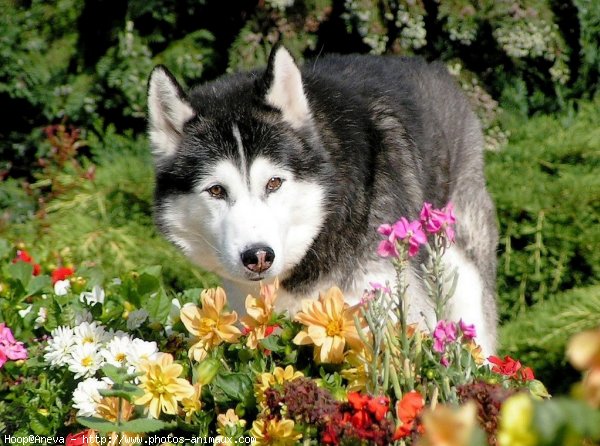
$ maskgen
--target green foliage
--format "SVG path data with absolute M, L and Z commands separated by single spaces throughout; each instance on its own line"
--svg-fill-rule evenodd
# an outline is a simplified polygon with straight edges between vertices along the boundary
M 565 371 L 566 361 L 564 354 L 567 340 L 574 334 L 598 326 L 598 316 L 600 312 L 600 285 L 585 287 L 547 297 L 547 301 L 536 304 L 501 328 L 501 340 L 502 350 L 513 357 L 517 357 L 525 363 L 532 366 L 542 381 L 555 391 L 567 391 L 569 385 L 577 379 L 579 373 Z
M 600 154 L 598 147 L 600 131 L 595 123 L 600 121 L 599 97 L 593 103 L 583 103 L 579 112 L 563 114 L 557 117 L 547 116 L 535 117 L 523 126 L 513 126 L 513 136 L 506 150 L 488 155 L 487 175 L 491 192 L 497 207 L 500 224 L 499 292 L 501 296 L 501 316 L 506 320 L 526 310 L 529 305 L 544 300 L 546 295 L 573 288 L 597 283 L 600 276 L 600 253 L 596 247 L 600 245 Z

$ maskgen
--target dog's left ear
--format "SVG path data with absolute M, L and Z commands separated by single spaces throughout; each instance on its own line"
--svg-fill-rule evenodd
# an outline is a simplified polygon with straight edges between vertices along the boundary
M 263 80 L 264 96 L 266 103 L 281 111 L 283 116 L 283 120 L 296 129 L 298 129 L 310 123 L 311 119 L 311 115 L 307 98 L 305 94 L 301 75 L 300 71 L 289 52 L 282 46 L 276 45 L 271 52 L 267 68 Z

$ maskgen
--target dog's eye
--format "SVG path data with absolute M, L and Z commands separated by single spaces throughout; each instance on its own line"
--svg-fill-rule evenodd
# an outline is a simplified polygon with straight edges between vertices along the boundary
M 280 188 L 283 182 L 282 178 L 276 177 L 272 177 L 268 182 L 266 186 L 267 193 L 272 192 L 273 192 Z
M 227 195 L 225 188 L 220 185 L 216 184 L 218 185 L 214 185 L 207 189 L 208 192 L 213 198 L 224 199 Z

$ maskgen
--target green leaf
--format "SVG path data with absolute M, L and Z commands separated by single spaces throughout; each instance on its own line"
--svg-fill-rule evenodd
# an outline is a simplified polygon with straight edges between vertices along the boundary
M 271 335 L 266 338 L 259 341 L 260 345 L 264 348 L 273 352 L 278 353 L 285 351 L 285 345 L 281 344 L 280 340 L 281 340 L 280 336 L 275 335 Z
M 253 389 L 253 382 L 247 375 L 239 373 L 223 373 L 216 376 L 211 387 L 215 390 L 214 397 L 216 402 L 221 403 L 236 401 L 242 402 L 248 405 L 254 400 Z
M 140 295 L 145 295 L 153 293 L 159 290 L 160 286 L 160 279 L 153 275 L 147 273 L 143 273 L 139 276 L 137 286 L 137 290 Z
M 11 250 L 11 246 L 8 242 L 7 240 L 0 238 L 0 259 L 4 258 Z
M 28 296 L 30 296 L 39 293 L 43 289 L 51 286 L 51 278 L 45 275 L 40 276 L 36 276 L 31 279 L 27 287 L 26 292 Z
M 145 433 L 172 428 L 176 426 L 176 422 L 168 422 L 152 419 L 137 419 L 121 423 L 120 425 L 95 417 L 78 417 L 77 421 L 84 426 L 96 430 L 101 433 L 116 432 Z
M 31 280 L 33 271 L 33 265 L 22 261 L 18 261 L 18 262 L 7 265 L 7 271 L 9 275 L 14 279 L 21 283 L 23 289 L 27 289 L 28 285 Z
M 143 395 L 143 391 L 138 387 L 134 385 L 128 384 L 116 384 L 110 389 L 103 389 L 99 390 L 100 395 L 107 397 L 114 397 L 126 399 L 127 401 L 132 402 L 136 398 Z
M 116 385 L 123 384 L 125 381 L 127 375 L 127 371 L 121 367 L 117 367 L 111 364 L 105 364 L 101 369 L 104 375 L 110 379 Z
M 155 295 L 150 296 L 143 305 L 143 308 L 147 310 L 149 314 L 150 321 L 157 321 L 161 323 L 164 323 L 169 315 L 171 303 L 169 298 L 163 290 L 162 290 Z

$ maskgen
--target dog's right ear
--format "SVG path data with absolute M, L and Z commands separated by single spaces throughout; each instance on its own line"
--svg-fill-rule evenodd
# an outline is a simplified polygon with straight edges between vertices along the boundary
M 149 125 L 148 132 L 153 154 L 159 157 L 168 156 L 174 154 L 182 138 L 184 124 L 195 116 L 195 112 L 187 101 L 181 87 L 170 72 L 163 66 L 159 65 L 155 67 L 150 76 L 148 91 L 148 115 Z

